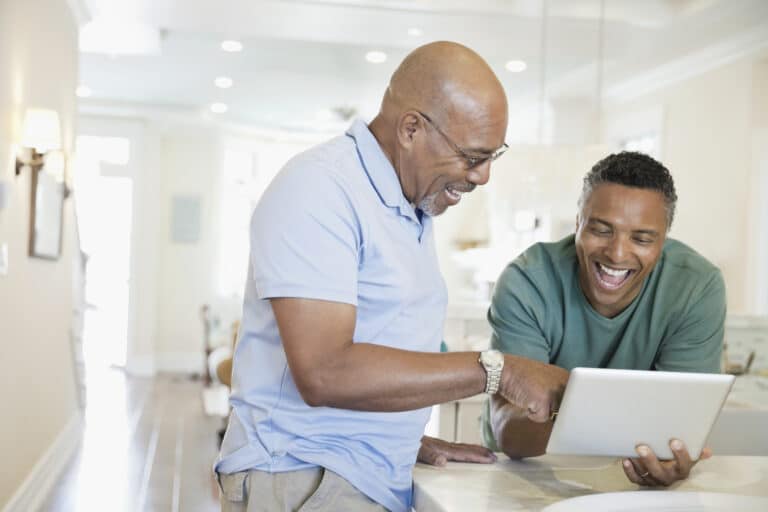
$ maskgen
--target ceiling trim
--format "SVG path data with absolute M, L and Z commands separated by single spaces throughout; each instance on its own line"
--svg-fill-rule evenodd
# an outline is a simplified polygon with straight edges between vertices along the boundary
M 722 66 L 738 59 L 750 56 L 762 51 L 768 49 L 768 23 L 764 23 L 739 35 L 709 46 L 680 58 L 672 60 L 630 79 L 606 88 L 604 99 L 607 103 L 622 103 L 648 94 Z
M 228 120 L 208 113 L 204 109 L 179 107 L 112 101 L 88 100 L 80 100 L 78 106 L 78 115 L 95 118 L 106 118 L 131 119 L 171 126 L 187 126 L 210 129 L 222 129 L 226 134 L 256 137 L 265 140 L 296 141 L 317 143 L 339 134 L 343 130 L 316 130 L 308 131 L 292 130 L 277 126 L 256 125 Z

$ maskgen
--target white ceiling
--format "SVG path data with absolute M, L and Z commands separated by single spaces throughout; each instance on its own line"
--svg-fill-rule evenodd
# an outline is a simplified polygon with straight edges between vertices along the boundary
M 132 0 L 69 0 L 81 23 L 106 18 L 143 23 L 161 31 L 160 54 L 112 56 L 88 53 L 81 54 L 81 82 L 94 92 L 82 102 L 85 107 L 108 104 L 152 106 L 200 116 L 212 102 L 226 102 L 230 111 L 219 116 L 229 122 L 294 129 L 316 129 L 328 123 L 328 109 L 353 108 L 366 118 L 374 114 L 389 77 L 399 61 L 413 48 L 431 40 L 446 39 L 466 43 L 486 58 L 503 81 L 513 105 L 538 98 L 544 81 L 548 95 L 593 98 L 600 91 L 605 98 L 642 77 L 678 64 L 728 58 L 768 48 L 768 0 L 605 0 L 602 53 L 599 44 L 601 0 L 486 0 Z M 244 51 L 236 54 L 222 52 L 219 46 L 223 38 L 243 41 Z M 522 58 L 529 64 L 525 72 L 514 74 L 504 70 L 505 61 Z M 384 50 L 389 58 L 384 64 L 369 64 L 363 57 L 368 50 Z M 235 86 L 224 91 L 213 85 L 215 76 L 232 76 Z M 545 53 L 542 57 L 542 12 L 545 4 L 547 13 Z M 421 36 L 408 36 L 408 28 L 420 28 Z M 598 81 L 598 62 L 603 62 L 602 81 Z

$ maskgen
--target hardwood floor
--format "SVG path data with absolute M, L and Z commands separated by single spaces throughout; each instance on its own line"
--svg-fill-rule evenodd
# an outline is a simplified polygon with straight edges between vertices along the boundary
M 89 377 L 85 433 L 76 454 L 40 510 L 60 512 L 120 511 L 219 512 L 217 488 L 210 469 L 218 451 L 216 431 L 223 426 L 223 419 L 204 415 L 201 395 L 203 383 L 184 376 L 165 375 L 150 379 L 126 377 L 120 371 L 108 370 Z

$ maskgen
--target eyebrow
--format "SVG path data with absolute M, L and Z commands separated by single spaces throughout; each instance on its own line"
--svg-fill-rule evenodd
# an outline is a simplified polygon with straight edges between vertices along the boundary
M 631 232 L 639 234 L 645 234 L 654 236 L 658 236 L 659 232 L 655 230 L 645 229 L 640 229 L 638 230 L 634 230 Z
M 651 229 L 637 229 L 632 231 L 632 233 L 639 234 L 644 234 L 654 236 L 659 236 L 659 232 L 655 230 Z M 608 227 L 613 228 L 613 224 L 604 220 L 597 218 L 590 217 L 587 221 L 587 223 L 598 223 L 604 225 Z

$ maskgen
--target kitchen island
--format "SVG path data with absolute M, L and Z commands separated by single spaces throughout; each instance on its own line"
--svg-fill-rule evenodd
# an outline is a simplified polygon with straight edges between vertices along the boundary
M 517 511 L 539 511 L 553 503 L 570 498 L 597 493 L 636 491 L 641 488 L 625 478 L 619 458 L 561 456 L 546 455 L 518 461 L 500 455 L 498 462 L 488 465 L 460 463 L 450 463 L 441 469 L 418 463 L 414 471 L 414 505 L 416 512 Z M 768 456 L 715 456 L 697 464 L 688 479 L 664 490 L 671 493 L 680 491 L 721 493 L 764 497 L 768 505 Z

